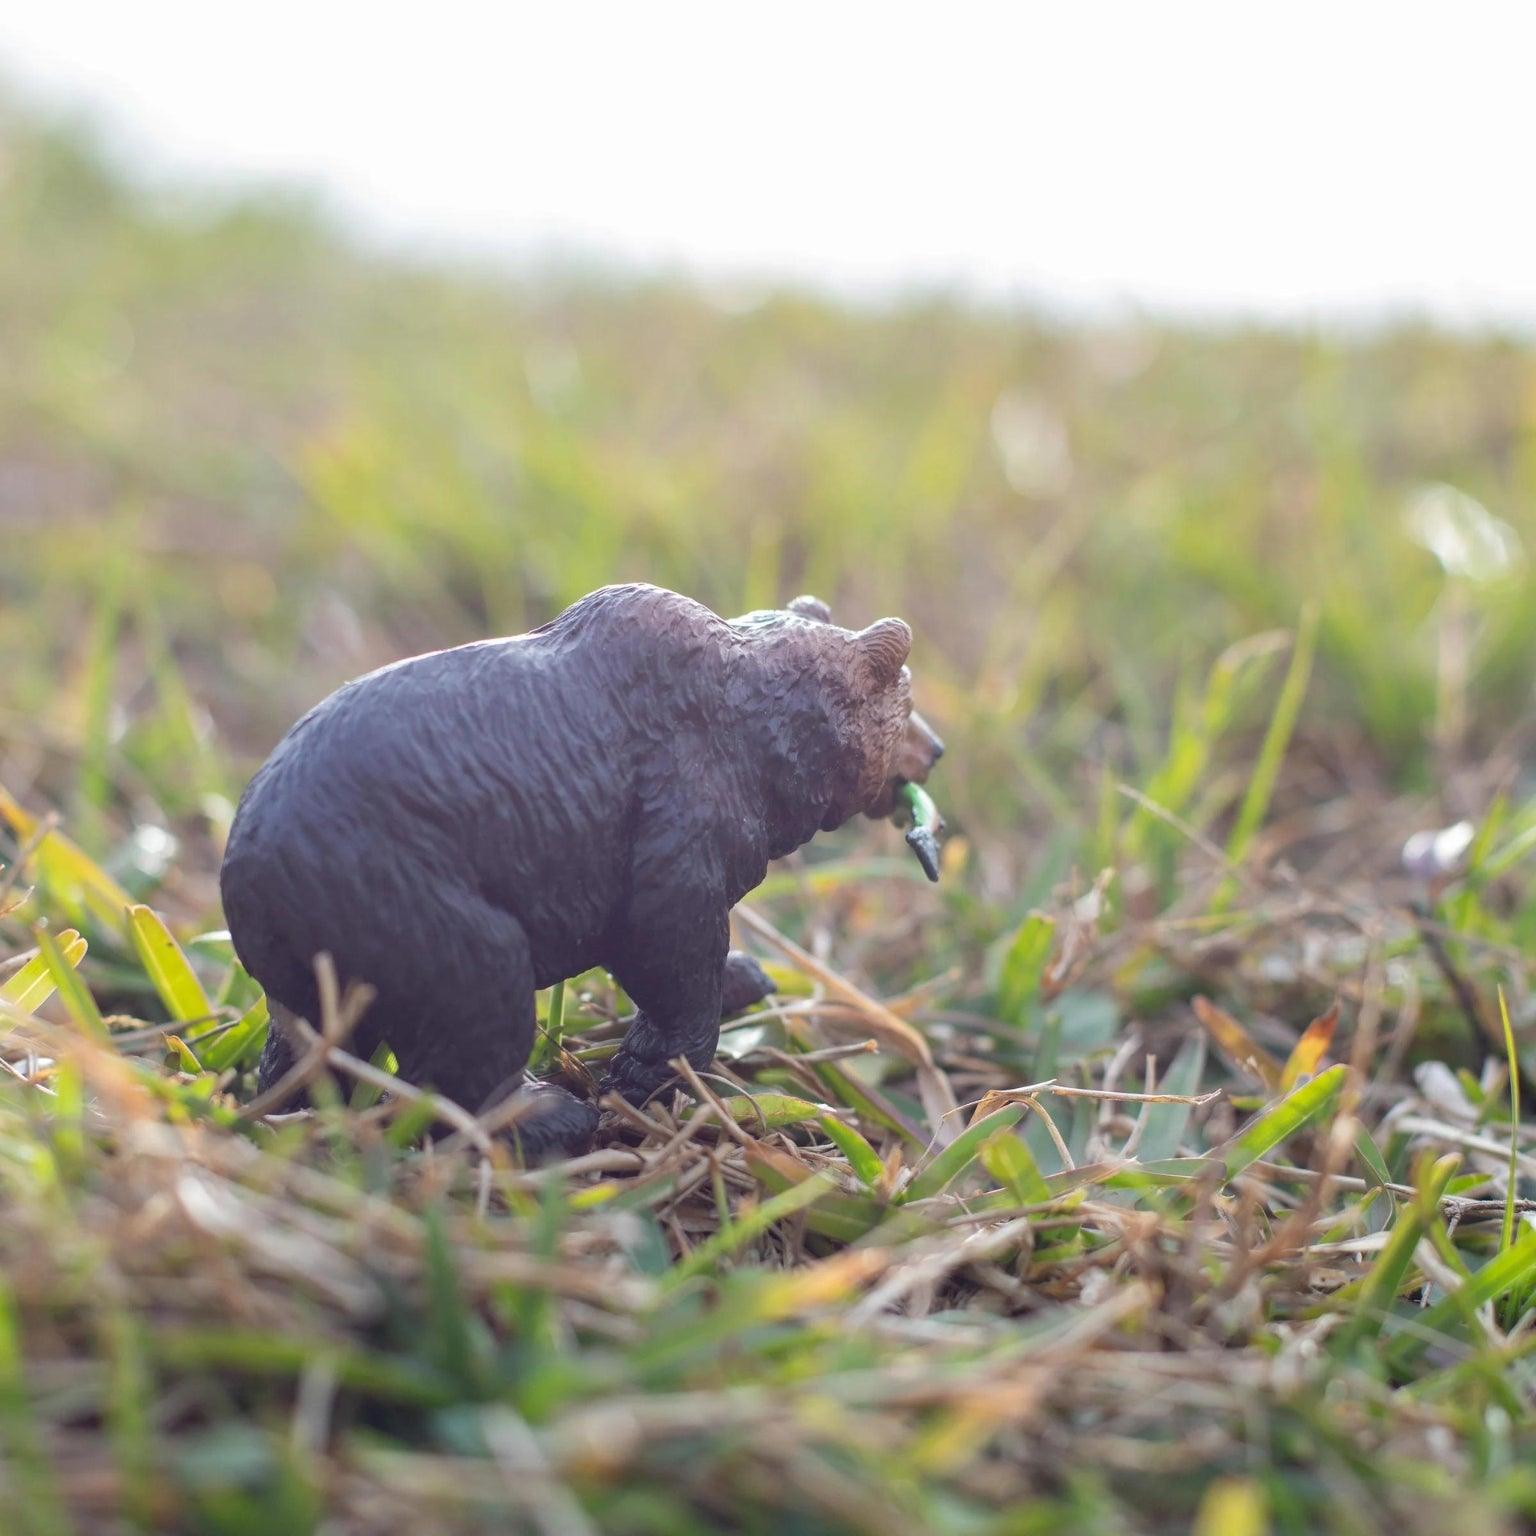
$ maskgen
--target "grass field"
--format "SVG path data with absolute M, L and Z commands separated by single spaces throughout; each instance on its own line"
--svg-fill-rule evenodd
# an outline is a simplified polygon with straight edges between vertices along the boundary
M 13 112 L 0 121 L 0 1532 L 867 1532 L 1007 1536 L 1094 1532 L 1518 1532 L 1536 1518 L 1536 1122 L 1519 1114 L 1536 1086 L 1532 656 L 1536 656 L 1536 349 L 1407 326 L 1358 338 L 1129 322 L 1090 328 L 919 297 L 883 309 L 576 272 L 510 279 L 360 254 L 296 201 L 152 196 L 115 173 L 101 147 Z M 952 824 L 943 883 L 930 889 L 890 828 L 852 827 L 774 869 L 737 929 L 781 984 L 776 1002 L 727 1029 L 716 1071 L 642 1111 L 612 1111 L 591 1156 L 529 1173 L 475 1125 L 423 1146 L 436 1107 L 344 1053 L 347 999 L 330 1008 L 313 1113 L 243 1117 L 266 1007 L 219 932 L 218 853 L 242 782 L 295 715 L 347 677 L 402 654 L 533 624 L 607 580 L 670 584 L 730 614 L 814 590 L 851 624 L 895 611 L 913 623 L 915 691 L 950 746 L 932 786 Z M 582 1082 L 614 1047 L 624 1003 L 597 973 L 542 1001 L 541 1062 Z

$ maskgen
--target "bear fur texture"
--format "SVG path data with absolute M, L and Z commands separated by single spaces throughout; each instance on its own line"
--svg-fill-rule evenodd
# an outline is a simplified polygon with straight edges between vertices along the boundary
M 314 957 L 328 951 L 342 983 L 365 982 L 377 991 L 350 1048 L 365 1056 L 387 1042 L 403 1076 L 477 1111 L 519 1086 L 534 1038 L 535 991 L 599 965 L 610 971 L 638 1008 L 604 1084 L 640 1104 L 670 1079 L 676 1056 L 705 1069 L 715 1054 L 723 1011 L 739 1011 L 771 990 L 753 961 L 727 952 L 729 908 L 762 879 L 768 863 L 859 814 L 890 815 L 902 779 L 923 780 L 943 748 L 911 709 L 907 625 L 891 617 L 856 632 L 838 628 L 814 598 L 728 622 L 686 597 L 643 584 L 594 591 L 537 631 L 406 659 L 344 685 L 293 726 L 247 787 L 233 824 L 220 877 L 225 911 L 238 957 L 275 1002 L 312 1021 L 318 1017 Z M 581 1147 L 596 1125 L 592 1107 L 546 1086 L 540 1111 L 518 1126 L 527 1152 Z M 265 1090 L 293 1064 L 287 1033 L 274 1025 L 258 1076 Z

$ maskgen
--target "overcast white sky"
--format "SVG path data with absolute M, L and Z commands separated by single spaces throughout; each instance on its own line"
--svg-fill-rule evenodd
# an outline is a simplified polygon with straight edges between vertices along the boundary
M 259 6 L 155 0 L 14 0 L 0 11 L 0 70 L 50 100 L 94 104 L 130 156 L 158 170 L 275 177 L 323 187 L 348 215 L 388 238 L 519 255 L 560 247 L 723 274 L 772 273 L 863 290 L 937 281 L 1077 305 L 1300 315 L 1427 311 L 1452 319 L 1536 319 L 1536 7 L 1519 1 L 1289 3 L 1061 0 L 1044 3 L 633 3 L 269 0 Z

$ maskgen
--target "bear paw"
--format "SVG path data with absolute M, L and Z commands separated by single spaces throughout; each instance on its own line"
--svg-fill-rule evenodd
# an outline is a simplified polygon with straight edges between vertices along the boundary
M 529 1082 L 520 1092 L 527 1106 L 503 1134 L 512 1142 L 525 1166 L 533 1166 L 582 1155 L 590 1150 L 599 1119 L 599 1111 L 594 1107 L 555 1084 Z
M 742 951 L 733 950 L 728 953 L 723 975 L 721 1013 L 722 1019 L 733 1017 L 773 994 L 777 989 L 755 958 Z

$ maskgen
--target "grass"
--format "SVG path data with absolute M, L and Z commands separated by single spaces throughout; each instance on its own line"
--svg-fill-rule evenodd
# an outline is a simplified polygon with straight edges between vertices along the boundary
M 1536 355 L 1518 339 L 1401 329 L 1359 336 L 1061 323 L 925 298 L 878 310 L 576 274 L 511 280 L 361 254 L 292 200 L 167 196 L 133 184 L 83 134 L 10 110 L 0 144 L 0 1128 L 0 1529 L 22 1532 L 950 1532 L 1517 1532 L 1536 1518 L 1530 1094 L 1536 798 L 1528 771 L 1536 593 L 1509 541 L 1536 542 Z M 529 1173 L 478 1124 L 345 1051 L 356 999 L 333 996 L 311 1053 L 313 1113 L 249 1113 L 266 1005 L 220 936 L 214 875 L 234 796 L 282 728 L 341 679 L 404 652 L 525 626 L 607 579 L 661 580 L 733 613 L 813 589 L 853 622 L 896 611 L 914 623 L 917 694 L 950 746 L 933 786 L 951 828 L 942 884 L 929 887 L 891 829 L 850 829 L 776 868 L 739 916 L 738 936 L 774 970 L 780 996 L 727 1029 L 716 1067 L 641 1111 L 613 1106 L 589 1158 Z M 614 1048 L 624 1001 L 595 973 L 541 1000 L 541 1058 L 579 1082 Z M 1469 819 L 1467 851 L 1399 858 L 1407 836 Z

